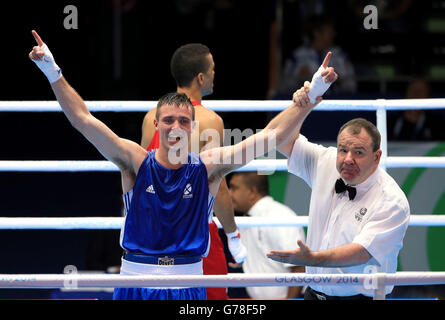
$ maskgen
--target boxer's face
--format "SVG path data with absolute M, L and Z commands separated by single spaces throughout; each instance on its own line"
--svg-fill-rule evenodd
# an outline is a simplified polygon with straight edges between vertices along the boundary
M 165 104 L 160 109 L 159 120 L 155 120 L 155 125 L 160 135 L 160 142 L 165 148 L 178 150 L 185 148 L 185 152 L 187 152 L 188 145 L 188 141 L 190 141 L 191 132 L 193 127 L 192 109 L 186 105 L 179 105 Z
M 209 60 L 209 64 L 210 64 L 209 68 L 206 72 L 202 74 L 202 80 L 203 84 L 202 85 L 203 87 L 202 92 L 202 96 L 206 96 L 212 94 L 213 92 L 214 80 L 215 70 L 214 72 L 215 67 L 215 63 L 214 62 L 212 54 L 208 54 L 207 59 Z
M 381 150 L 373 151 L 372 140 L 370 136 L 365 129 L 361 129 L 360 133 L 355 135 L 351 133 L 349 129 L 345 128 L 338 136 L 337 147 L 337 169 L 343 179 L 347 184 L 356 185 L 365 181 L 376 169 L 379 163 L 381 155 Z

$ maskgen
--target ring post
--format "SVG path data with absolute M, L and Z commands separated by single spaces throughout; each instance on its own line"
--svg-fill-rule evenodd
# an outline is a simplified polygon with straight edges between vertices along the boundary
M 378 273 L 374 275 L 374 276 L 376 280 L 377 287 L 374 291 L 373 301 L 374 300 L 385 300 L 385 294 L 386 290 L 385 281 L 386 283 L 385 273 Z
M 387 148 L 387 124 L 386 103 L 386 99 L 377 99 L 376 103 L 377 107 L 376 112 L 376 126 L 380 133 L 381 137 L 381 144 L 380 149 L 382 150 L 382 154 L 379 166 L 385 170 L 387 166 L 386 164 L 388 155 Z

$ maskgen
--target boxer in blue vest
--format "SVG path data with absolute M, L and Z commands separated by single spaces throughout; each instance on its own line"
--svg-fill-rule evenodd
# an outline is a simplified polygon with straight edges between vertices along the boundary
M 321 96 L 331 83 L 338 78 L 333 68 L 327 68 L 330 57 L 330 52 L 323 63 L 324 71 L 318 75 L 324 80 L 314 78 L 312 87 L 308 83 L 294 94 L 292 104 L 271 121 L 265 129 L 235 145 L 206 150 L 198 154 L 188 153 L 188 143 L 193 129 L 194 106 L 185 94 L 173 92 L 165 95 L 158 101 L 155 125 L 160 137 L 160 145 L 156 151 L 148 152 L 137 143 L 119 137 L 102 122 L 91 114 L 80 96 L 67 82 L 48 48 L 36 32 L 32 31 L 37 44 L 29 54 L 30 59 L 41 69 L 51 84 L 52 89 L 64 113 L 72 125 L 88 139 L 106 159 L 112 162 L 120 169 L 121 174 L 126 217 L 122 227 L 120 243 L 125 251 L 122 261 L 121 274 L 130 275 L 202 275 L 202 256 L 206 256 L 209 248 L 209 224 L 213 202 L 223 178 L 229 173 L 245 165 L 255 158 L 273 150 L 291 139 L 299 129 L 295 125 L 321 100 Z M 206 298 L 205 288 L 186 288 L 178 286 L 174 288 L 115 288 L 114 299 L 170 299 L 189 300 Z M 309 93 L 316 94 L 316 101 L 312 102 Z

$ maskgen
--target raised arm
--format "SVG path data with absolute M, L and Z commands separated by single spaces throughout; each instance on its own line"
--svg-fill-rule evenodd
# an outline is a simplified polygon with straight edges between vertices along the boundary
M 319 69 L 315 74 L 311 82 L 306 81 L 303 87 L 293 94 L 293 101 L 297 106 L 297 108 L 284 110 L 271 121 L 266 128 L 273 130 L 287 130 L 283 140 L 277 142 L 277 150 L 289 158 L 295 141 L 299 136 L 301 128 L 306 118 L 309 114 L 322 99 L 321 96 L 338 77 L 333 68 L 328 66 L 332 53 L 329 51 Z M 289 122 L 294 122 L 289 128 Z
M 327 67 L 332 54 L 329 52 L 319 70 L 314 76 L 311 83 L 306 83 L 304 87 L 294 93 L 292 104 L 284 110 L 269 123 L 263 131 L 249 137 L 236 145 L 208 150 L 200 154 L 206 166 L 211 184 L 211 193 L 213 181 L 217 184 L 227 174 L 245 165 L 257 157 L 261 156 L 277 148 L 282 152 L 292 149 L 293 143 L 298 136 L 304 120 L 310 112 L 321 100 L 321 96 L 338 77 L 333 68 Z
M 200 153 L 200 156 L 204 164 L 206 165 L 209 182 L 209 188 L 212 195 L 215 196 L 218 191 L 222 179 L 229 173 L 243 166 L 251 161 L 256 157 L 261 156 L 275 147 L 274 142 L 274 136 L 272 132 L 266 132 L 263 131 L 251 136 L 237 144 L 230 146 L 228 146 L 206 150 Z M 263 148 L 256 148 L 256 146 L 263 146 Z
M 52 55 L 48 48 L 43 42 L 38 34 L 33 29 L 32 33 L 37 43 L 37 44 L 29 54 L 30 59 L 36 63 L 37 65 L 47 77 L 51 84 L 52 89 L 64 113 L 72 125 L 86 137 L 98 150 L 105 158 L 111 161 L 115 164 L 122 170 L 130 170 L 136 173 L 146 153 L 138 144 L 125 139 L 120 138 L 104 124 L 91 114 L 79 94 L 73 89 L 62 75 L 60 69 L 55 63 Z
M 214 212 L 221 224 L 226 234 L 235 232 L 238 229 L 234 217 L 234 211 L 230 195 L 226 181 L 223 178 L 214 203 Z M 224 123 L 221 117 L 215 115 L 214 117 L 207 116 L 206 120 L 200 122 L 200 144 L 203 139 L 205 144 L 199 149 L 202 151 L 223 146 L 224 128 Z

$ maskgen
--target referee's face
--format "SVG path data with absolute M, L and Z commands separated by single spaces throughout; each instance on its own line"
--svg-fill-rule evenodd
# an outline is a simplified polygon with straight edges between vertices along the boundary
M 366 129 L 362 129 L 359 134 L 354 135 L 347 128 L 342 131 L 338 137 L 337 146 L 337 169 L 343 179 L 347 184 L 356 185 L 365 181 L 377 168 L 381 155 L 381 150 L 373 151 L 371 136 L 367 133 Z

